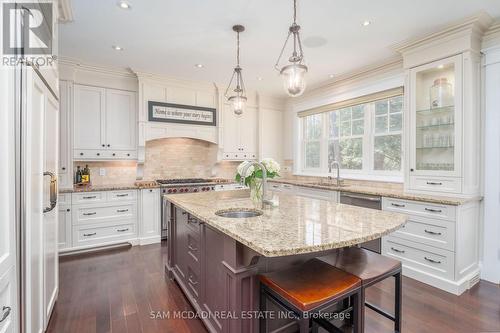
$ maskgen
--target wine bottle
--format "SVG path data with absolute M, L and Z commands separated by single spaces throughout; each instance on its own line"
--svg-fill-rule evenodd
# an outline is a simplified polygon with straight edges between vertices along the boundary
M 89 184 L 90 182 L 90 171 L 88 167 L 88 165 L 87 164 L 83 170 L 82 175 L 82 183 Z
M 77 169 L 75 177 L 75 184 L 80 184 L 82 181 L 82 171 L 80 167 L 81 166 L 77 166 Z

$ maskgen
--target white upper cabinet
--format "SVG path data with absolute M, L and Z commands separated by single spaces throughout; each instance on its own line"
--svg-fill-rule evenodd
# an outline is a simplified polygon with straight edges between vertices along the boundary
M 257 108 L 253 107 L 247 107 L 241 116 L 235 115 L 229 104 L 225 104 L 222 114 L 223 120 L 223 153 L 222 158 L 228 160 L 250 160 L 257 159 L 257 139 L 258 133 L 257 112 Z
M 96 87 L 80 85 L 74 85 L 74 149 L 99 149 L 104 147 L 104 131 L 105 93 L 105 89 Z
M 137 117 L 136 95 L 134 92 L 74 84 L 73 131 L 74 135 L 73 154 L 75 160 L 98 160 L 131 159 L 137 158 L 137 141 L 136 137 Z
M 110 89 L 106 89 L 106 102 L 105 123 L 106 147 L 118 150 L 134 150 L 136 146 L 136 138 L 135 136 L 137 123 L 136 116 L 136 110 L 135 93 L 133 92 Z
M 410 169 L 412 176 L 436 176 L 461 177 L 461 122 L 463 110 L 462 105 L 462 54 L 452 57 L 414 68 L 410 70 L 410 87 L 413 87 L 410 96 L 410 110 L 411 132 Z
M 406 69 L 405 92 L 406 109 L 405 122 L 405 190 L 411 192 L 448 195 L 452 194 L 467 197 L 476 196 L 481 193 L 481 123 L 480 88 L 481 59 L 478 47 L 480 43 L 477 30 L 482 28 L 480 21 L 472 21 L 466 28 L 450 32 L 446 36 L 437 34 L 424 41 L 420 39 L 403 43 L 398 49 L 403 57 L 403 64 Z

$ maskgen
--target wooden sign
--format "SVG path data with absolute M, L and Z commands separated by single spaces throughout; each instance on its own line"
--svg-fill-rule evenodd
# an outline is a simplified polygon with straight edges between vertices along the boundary
M 149 101 L 148 104 L 149 121 L 191 124 L 201 125 L 216 126 L 216 109 L 214 108 L 201 107 L 159 102 Z

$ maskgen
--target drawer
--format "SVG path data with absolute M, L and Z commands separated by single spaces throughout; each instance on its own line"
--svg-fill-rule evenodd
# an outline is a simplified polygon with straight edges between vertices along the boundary
M 199 295 L 199 276 L 195 271 L 189 264 L 187 267 L 186 285 L 187 284 L 189 291 L 193 296 L 194 298 L 198 299 Z
M 413 201 L 399 199 L 387 198 L 383 198 L 382 203 L 383 210 L 387 211 L 391 211 L 430 218 L 437 218 L 451 220 L 455 221 L 456 213 L 456 207 L 454 206 L 435 204 Z
M 92 245 L 98 245 L 121 240 L 131 239 L 136 237 L 136 224 L 132 223 L 126 224 L 118 224 L 110 226 L 100 227 L 84 227 L 86 226 L 73 227 L 73 247 Z
M 403 266 L 426 273 L 448 279 L 454 279 L 454 253 L 450 251 L 439 249 L 391 236 L 383 237 L 383 254 L 385 255 L 402 261 Z
M 137 190 L 122 190 L 118 191 L 110 191 L 108 192 L 108 196 L 107 198 L 109 202 L 120 201 L 135 201 L 137 198 Z
M 189 228 L 191 236 L 198 238 L 199 240 L 200 230 L 200 225 L 202 222 L 190 214 L 188 214 L 187 223 L 187 227 Z
M 223 155 L 223 159 L 230 160 L 249 160 L 256 159 L 256 153 L 248 152 L 224 152 Z
M 187 234 L 187 250 L 188 256 L 192 259 L 193 267 L 197 266 L 197 272 L 199 275 L 199 238 L 191 234 Z
M 78 161 L 79 160 L 97 160 L 106 159 L 110 156 L 108 156 L 108 152 L 105 150 L 98 150 L 100 149 L 95 150 L 89 149 L 79 150 L 75 149 L 73 152 L 74 158 L 74 160 Z
M 435 220 L 420 218 L 421 219 L 410 218 L 403 228 L 401 228 L 392 234 L 394 236 L 412 241 L 447 250 L 454 252 L 455 250 L 454 246 L 455 240 L 455 223 L 453 222 L 442 220 Z
M 72 194 L 70 193 L 59 193 L 58 196 L 58 204 L 61 205 L 71 205 L 71 198 Z
M 108 152 L 110 160 L 111 159 L 137 159 L 137 151 L 133 150 L 134 151 L 112 151 Z
M 461 178 L 428 177 L 412 176 L 410 178 L 410 188 L 421 191 L 441 192 L 452 193 L 461 193 Z
M 113 220 L 136 219 L 136 203 L 122 203 L 124 204 L 104 205 L 78 206 L 73 208 L 73 218 L 74 224 L 92 224 L 108 222 Z
M 335 192 L 333 191 L 328 190 L 316 189 L 305 187 L 299 186 L 295 186 L 295 195 L 300 196 L 317 199 L 330 200 L 334 200 L 335 196 Z
M 106 200 L 106 192 L 81 192 L 79 193 L 73 193 L 72 196 L 72 204 L 76 204 L 91 203 L 105 202 Z

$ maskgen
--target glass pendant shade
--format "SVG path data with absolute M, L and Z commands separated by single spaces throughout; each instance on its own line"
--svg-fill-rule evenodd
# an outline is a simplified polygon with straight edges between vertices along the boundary
M 293 63 L 282 68 L 280 73 L 282 77 L 285 91 L 288 95 L 292 97 L 296 97 L 302 95 L 305 90 L 306 86 L 306 81 L 305 76 L 307 72 L 307 66 L 297 63 Z
M 227 99 L 231 102 L 232 108 L 234 113 L 239 116 L 240 115 L 244 112 L 245 106 L 246 106 L 247 98 L 243 96 L 232 96 Z

